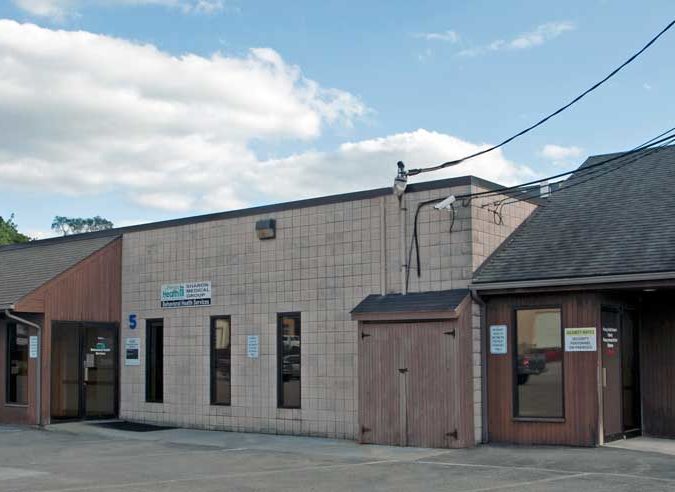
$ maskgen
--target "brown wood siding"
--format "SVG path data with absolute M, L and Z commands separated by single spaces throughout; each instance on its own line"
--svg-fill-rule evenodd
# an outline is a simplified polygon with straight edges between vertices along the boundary
M 50 415 L 51 328 L 52 321 L 83 321 L 120 323 L 121 313 L 121 280 L 122 240 L 118 239 L 88 257 L 79 263 L 48 282 L 15 304 L 17 314 L 43 312 L 41 353 L 42 359 L 42 422 L 48 424 Z M 37 423 L 33 400 L 28 407 L 18 412 L 13 409 L 0 408 L 0 421 L 30 423 Z M 35 367 L 31 365 L 29 374 L 35 374 Z M 34 376 L 28 379 L 34 384 Z M 4 403 L 4 392 L 0 401 Z M 21 417 L 16 415 L 23 412 Z M 33 387 L 31 395 L 35 392 Z
M 359 323 L 359 419 L 361 442 L 368 443 L 444 448 L 468 447 L 474 445 L 471 303 L 467 302 L 461 311 L 458 319 L 443 321 L 427 320 L 404 322 L 387 322 Z
M 672 305 L 672 300 L 662 302 L 646 303 L 643 309 L 642 323 L 639 333 L 640 338 L 641 386 L 643 421 L 643 434 L 658 437 L 675 438 L 675 315 Z
M 586 446 L 595 445 L 598 439 L 598 360 L 596 352 L 565 352 L 563 357 L 564 383 L 564 402 L 565 416 L 562 422 L 516 420 L 513 413 L 514 383 L 513 377 L 514 308 L 521 308 L 561 306 L 562 328 L 585 327 L 599 327 L 600 305 L 598 295 L 591 293 L 561 293 L 557 294 L 539 294 L 495 297 L 487 299 L 487 325 L 508 325 L 508 353 L 504 355 L 491 355 L 487 347 L 487 384 L 488 388 L 487 403 L 489 441 L 524 444 L 553 444 Z

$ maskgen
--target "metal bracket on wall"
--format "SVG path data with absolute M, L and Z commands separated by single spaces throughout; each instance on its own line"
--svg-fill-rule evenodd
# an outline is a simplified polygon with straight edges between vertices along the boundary
M 446 433 L 446 437 L 451 437 L 456 440 L 457 440 L 458 436 L 458 433 L 456 428 L 453 432 Z
M 371 431 L 371 429 L 369 428 L 364 427 L 366 426 L 362 426 L 361 429 L 361 433 L 363 434 Z
M 406 368 L 401 368 L 397 370 L 402 374 L 404 374 L 408 372 L 408 369 Z
M 362 331 L 361 336 L 362 340 L 363 338 L 370 337 L 371 335 L 367 333 L 363 332 Z
M 452 330 L 444 332 L 444 334 L 453 336 L 454 338 L 456 335 L 455 329 L 452 329 Z

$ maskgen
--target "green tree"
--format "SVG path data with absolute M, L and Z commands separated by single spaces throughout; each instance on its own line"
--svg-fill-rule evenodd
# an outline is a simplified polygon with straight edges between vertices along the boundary
M 11 214 L 7 220 L 0 216 L 0 245 L 29 242 L 31 238 L 19 232 L 17 224 L 14 221 L 14 214 Z
M 51 229 L 64 235 L 92 232 L 103 230 L 112 229 L 114 226 L 112 222 L 100 216 L 96 216 L 91 218 L 72 218 L 61 216 L 56 216 L 52 222 Z

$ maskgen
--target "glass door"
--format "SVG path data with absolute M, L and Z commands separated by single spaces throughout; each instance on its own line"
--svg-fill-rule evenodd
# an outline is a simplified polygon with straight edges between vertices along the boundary
M 116 416 L 117 402 L 118 355 L 117 326 L 113 324 L 69 322 L 53 322 L 52 327 L 51 401 L 51 417 L 55 420 L 67 420 L 89 418 L 109 418 Z
M 64 322 L 54 322 L 52 326 L 51 381 L 51 419 L 79 419 L 81 414 L 80 401 L 81 386 L 80 337 L 80 323 Z
M 117 331 L 115 326 L 111 325 L 94 324 L 90 325 L 86 324 L 84 328 L 83 361 L 84 413 L 85 418 L 103 418 L 114 417 L 116 413 L 117 374 Z

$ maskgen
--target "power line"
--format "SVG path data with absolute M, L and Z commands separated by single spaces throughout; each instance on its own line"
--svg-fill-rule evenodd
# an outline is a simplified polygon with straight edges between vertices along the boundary
M 630 156 L 623 154 L 621 158 L 631 157 L 624 162 L 618 161 L 607 169 L 598 168 L 584 174 L 585 169 L 583 169 L 566 181 L 562 182 L 560 187 L 556 189 L 551 189 L 548 193 L 551 195 L 580 185 L 610 173 L 615 172 L 624 167 L 648 156 L 675 142 L 675 134 L 665 139 L 661 144 L 642 149 L 636 154 Z M 501 211 L 504 206 L 514 203 L 541 197 L 541 187 L 532 187 L 519 196 L 508 196 L 500 200 L 483 204 L 482 207 L 495 207 L 490 210 L 495 216 L 495 223 L 502 224 Z M 606 164 L 604 161 L 598 164 Z
M 471 200 L 478 197 L 484 197 L 500 195 L 504 194 L 505 192 L 516 191 L 527 186 L 530 186 L 557 179 L 577 173 L 584 172 L 603 166 L 611 162 L 624 158 L 629 155 L 637 153 L 647 148 L 669 141 L 673 137 L 667 136 L 675 131 L 675 126 L 658 135 L 627 151 L 593 164 L 591 164 L 581 169 L 576 169 L 512 186 L 508 187 L 502 187 L 492 190 L 455 196 L 459 200 Z
M 551 194 L 568 189 L 606 174 L 617 170 L 626 165 L 648 156 L 675 141 L 675 126 L 629 150 L 596 163 L 570 171 L 509 187 L 503 187 L 493 190 L 462 195 L 457 195 L 456 199 L 461 201 L 464 207 L 468 207 L 473 199 L 478 197 L 485 198 L 492 196 L 508 194 L 505 198 L 484 204 L 483 206 L 492 205 L 496 208 L 490 211 L 495 214 L 495 222 L 499 218 L 501 224 L 501 209 L 508 204 L 539 197 L 541 193 L 541 186 L 533 186 L 555 179 L 571 175 L 575 175 L 564 183 L 562 187 L 556 190 L 550 190 Z M 406 277 L 406 286 L 408 285 L 412 260 L 413 250 L 415 253 L 417 278 L 421 276 L 421 268 L 418 225 L 420 210 L 429 205 L 441 202 L 445 198 L 439 198 L 424 201 L 417 204 L 413 222 L 413 232 L 407 256 Z M 449 231 L 452 233 L 456 217 L 456 211 L 453 206 Z M 577 178 L 587 178 L 582 181 L 572 181 Z M 612 161 L 617 165 L 606 168 Z M 520 191 L 520 195 L 515 194 Z
M 569 102 L 555 111 L 534 124 L 493 146 L 469 155 L 462 158 L 450 161 L 434 166 L 423 168 L 412 169 L 406 172 L 408 176 L 413 176 L 419 174 L 438 170 L 459 164 L 465 161 L 485 154 L 500 148 L 521 136 L 533 130 L 567 109 L 609 80 L 625 67 L 631 63 L 652 45 L 675 24 L 675 19 L 671 22 L 638 51 L 606 76 Z

